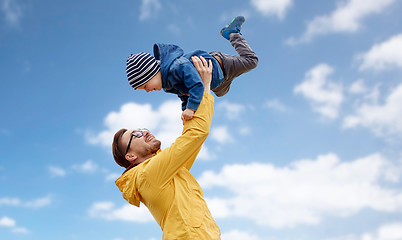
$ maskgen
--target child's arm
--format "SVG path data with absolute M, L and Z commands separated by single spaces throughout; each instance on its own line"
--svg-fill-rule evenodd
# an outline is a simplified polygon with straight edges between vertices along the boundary
M 189 61 L 182 64 L 176 68 L 175 73 L 178 79 L 182 79 L 185 89 L 186 87 L 188 95 L 186 106 L 183 106 L 183 110 L 187 109 L 191 109 L 195 111 L 197 110 L 203 96 L 204 88 L 201 78 L 199 74 L 192 63 Z

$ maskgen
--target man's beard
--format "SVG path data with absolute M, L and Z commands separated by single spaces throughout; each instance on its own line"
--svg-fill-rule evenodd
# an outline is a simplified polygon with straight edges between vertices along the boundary
M 155 144 L 152 144 L 150 148 L 148 149 L 148 153 L 152 155 L 153 154 L 154 154 L 159 150 L 161 145 L 161 141 L 157 140 L 153 140 L 155 141 Z

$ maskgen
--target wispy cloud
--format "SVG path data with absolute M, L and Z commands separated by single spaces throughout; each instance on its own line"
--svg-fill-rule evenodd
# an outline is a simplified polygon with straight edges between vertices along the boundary
M 50 173 L 52 177 L 64 177 L 66 175 L 66 171 L 63 169 L 59 167 L 54 166 L 50 166 L 48 167 L 49 173 Z
M 363 20 L 371 15 L 380 13 L 397 0 L 384 0 L 380 1 L 376 0 L 349 0 L 347 1 L 338 1 L 337 9 L 327 15 L 316 17 L 308 23 L 307 28 L 303 35 L 299 38 L 289 38 L 286 42 L 291 45 L 307 42 L 320 35 L 324 35 L 332 33 L 352 33 L 356 32 L 361 28 Z
M 72 165 L 72 169 L 73 169 L 79 172 L 87 174 L 92 174 L 98 171 L 99 167 L 98 164 L 97 164 L 91 160 L 89 160 L 81 164 L 76 164 Z
M 251 5 L 259 12 L 266 16 L 275 16 L 279 18 L 279 19 L 283 19 L 285 17 L 286 13 L 291 6 L 293 5 L 293 1 L 291 0 L 251 0 Z
M 145 223 L 154 221 L 152 216 L 146 207 L 142 205 L 138 208 L 132 205 L 126 204 L 119 208 L 116 208 L 114 202 L 94 202 L 88 211 L 89 216 L 94 218 L 103 219 L 111 221 L 117 221 L 115 220 L 134 222 Z
M 220 192 L 227 192 L 229 197 L 208 197 L 207 201 L 213 215 L 217 218 L 241 218 L 251 220 L 260 225 L 276 228 L 289 228 L 304 225 L 318 225 L 325 216 L 349 217 L 364 209 L 370 209 L 374 211 L 389 212 L 402 211 L 402 188 L 387 188 L 387 182 L 398 183 L 402 172 L 401 165 L 395 165 L 378 153 L 351 161 L 343 162 L 333 153 L 318 156 L 316 159 L 302 159 L 283 167 L 277 167 L 268 163 L 259 163 L 228 165 L 224 166 L 219 172 L 205 171 L 198 180 L 207 197 L 209 189 L 218 188 Z
M 352 94 L 362 94 L 368 91 L 367 87 L 366 87 L 363 79 L 356 80 L 358 81 L 353 82 L 349 88 L 349 92 Z
M 0 9 L 3 13 L 6 21 L 10 26 L 18 26 L 23 15 L 22 9 L 18 2 L 19 1 L 11 0 L 0 0 Z
M 23 201 L 18 198 L 10 198 L 8 197 L 0 198 L 0 206 L 4 205 L 7 206 L 25 207 L 28 208 L 39 208 L 47 206 L 51 204 L 52 202 L 52 198 L 49 194 L 48 196 L 40 198 L 35 199 L 30 201 Z
M 278 111 L 283 112 L 287 112 L 288 110 L 288 109 L 282 102 L 277 99 L 271 99 L 273 100 L 269 100 L 265 102 L 264 107 Z
M 25 234 L 29 233 L 29 232 L 26 228 L 20 227 L 18 227 L 15 220 L 5 216 L 1 218 L 0 219 L 0 227 L 6 227 L 11 228 L 11 231 L 16 233 Z
M 402 33 L 392 37 L 386 41 L 375 45 L 367 52 L 358 55 L 357 59 L 361 60 L 362 62 L 359 68 L 361 70 L 376 70 L 378 71 L 388 69 L 393 67 L 397 67 L 402 68 Z
M 237 119 L 246 109 L 246 107 L 244 105 L 227 101 L 223 101 L 218 104 L 217 104 L 216 108 L 220 110 L 218 111 L 223 111 L 228 119 Z
M 294 94 L 301 94 L 310 101 L 314 110 L 319 113 L 323 116 L 332 119 L 334 119 L 338 117 L 339 110 L 340 106 L 343 101 L 343 94 L 342 85 L 334 82 L 328 79 L 328 76 L 334 72 L 333 68 L 326 64 L 319 64 L 310 70 L 306 73 L 304 81 L 298 85 L 294 87 Z
M 159 0 L 142 0 L 139 19 L 142 21 L 157 16 L 158 13 L 161 9 L 161 2 L 160 4 Z
M 396 222 L 394 223 L 384 224 L 377 229 L 371 232 L 364 233 L 360 235 L 354 235 L 352 234 L 344 236 L 332 238 L 324 239 L 327 240 L 398 240 L 402 239 L 402 222 Z

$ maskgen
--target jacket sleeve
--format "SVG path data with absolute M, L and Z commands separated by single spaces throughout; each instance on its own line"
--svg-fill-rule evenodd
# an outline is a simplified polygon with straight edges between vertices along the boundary
M 209 93 L 204 93 L 202 100 L 199 107 L 192 120 L 186 121 L 184 125 L 182 135 L 176 139 L 176 141 L 169 147 L 165 149 L 151 159 L 145 168 L 144 172 L 149 181 L 153 184 L 158 184 L 159 186 L 163 186 L 170 181 L 180 168 L 185 167 L 189 170 L 196 158 L 200 150 L 203 143 L 208 136 L 212 119 L 214 104 L 214 97 Z
M 182 111 L 184 111 L 187 107 L 186 108 L 188 100 L 188 96 L 184 95 L 178 95 L 178 96 L 182 102 Z
M 202 82 L 202 80 L 199 74 L 192 63 L 189 60 L 188 62 L 181 64 L 180 67 L 176 68 L 176 73 L 179 78 L 182 79 L 185 86 L 188 90 L 189 96 L 187 100 L 187 104 L 185 108 L 183 108 L 183 110 L 186 108 L 192 109 L 196 111 L 197 110 L 202 98 L 204 90 L 204 86 Z

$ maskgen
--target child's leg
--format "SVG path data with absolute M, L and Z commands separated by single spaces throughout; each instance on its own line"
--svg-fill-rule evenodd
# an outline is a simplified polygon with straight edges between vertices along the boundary
M 224 74 L 224 78 L 223 82 L 219 86 L 214 89 L 212 89 L 218 97 L 225 95 L 229 90 L 232 82 L 234 78 L 253 69 L 257 66 L 258 62 L 258 58 L 254 51 L 250 47 L 245 39 L 238 33 L 231 33 L 229 41 L 239 55 L 240 56 L 235 56 L 226 54 L 219 52 L 212 52 L 209 54 L 217 56 L 222 60 L 222 69 Z

